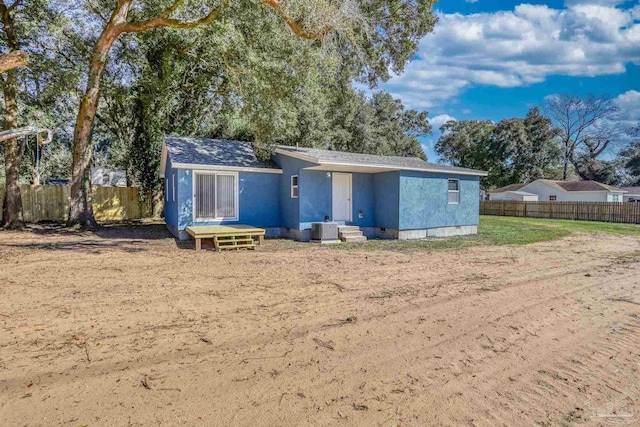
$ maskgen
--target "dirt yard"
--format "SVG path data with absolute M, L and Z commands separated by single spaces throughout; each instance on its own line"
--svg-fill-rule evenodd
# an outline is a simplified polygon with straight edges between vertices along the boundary
M 521 246 L 493 246 L 440 250 L 346 250 L 271 240 L 258 251 L 215 253 L 179 245 L 157 226 L 106 228 L 98 235 L 37 229 L 30 232 L 0 232 L 0 425 L 5 426 L 125 426 L 158 425 L 285 426 L 302 425 L 459 426 L 607 425 L 611 421 L 640 425 L 640 238 L 605 235 L 576 235 L 560 240 Z M 614 411 L 618 418 L 604 417 Z

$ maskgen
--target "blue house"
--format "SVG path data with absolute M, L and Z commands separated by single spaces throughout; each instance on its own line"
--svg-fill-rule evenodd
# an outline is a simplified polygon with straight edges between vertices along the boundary
M 250 143 L 235 141 L 198 138 L 166 137 L 163 145 L 160 173 L 165 183 L 165 216 L 167 226 L 173 235 L 182 240 L 187 239 L 186 227 L 193 225 L 245 224 L 266 229 L 266 236 L 281 236 L 303 241 L 310 240 L 311 223 L 329 221 L 359 227 L 366 237 L 398 239 L 416 239 L 434 236 L 449 236 L 476 233 L 479 217 L 479 178 L 487 173 L 482 171 L 428 163 L 418 158 L 371 155 L 298 147 L 279 146 L 269 161 L 260 160 L 255 154 Z

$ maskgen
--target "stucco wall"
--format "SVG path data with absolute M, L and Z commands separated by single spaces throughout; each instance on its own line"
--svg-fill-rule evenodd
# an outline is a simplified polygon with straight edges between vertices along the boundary
M 439 174 L 424 172 L 402 171 L 400 175 L 400 193 L 399 230 L 405 230 L 455 226 L 477 225 L 479 221 L 479 178 L 472 176 Z M 448 178 L 460 179 L 460 204 L 448 204 Z
M 280 192 L 279 196 L 280 204 L 280 226 L 292 229 L 299 229 L 300 219 L 300 203 L 301 197 L 305 197 L 303 186 L 301 182 L 302 178 L 300 173 L 303 168 L 314 166 L 314 164 L 301 160 L 279 154 L 275 154 L 273 160 L 283 170 L 283 174 L 279 175 L 280 181 Z M 298 175 L 299 179 L 299 194 L 298 198 L 291 198 L 291 176 Z
M 173 175 L 176 174 L 175 179 L 177 183 L 177 171 L 172 168 L 170 160 L 167 157 L 167 162 L 165 166 L 164 193 L 164 206 L 165 222 L 170 226 L 174 228 L 178 228 L 178 205 L 177 200 L 178 194 L 176 190 L 176 199 L 174 202 L 173 196 L 174 192 L 173 185 Z
M 299 174 L 300 194 L 299 200 L 300 214 L 300 220 L 299 229 L 303 230 L 311 227 L 311 223 L 316 222 L 323 222 L 326 216 L 332 219 L 332 173 L 327 174 L 327 171 L 309 170 L 302 169 Z
M 399 194 L 400 176 L 400 172 L 387 172 L 373 175 L 373 188 L 375 197 L 374 204 L 374 226 L 384 228 L 399 229 L 399 216 L 400 198 Z
M 375 226 L 375 208 L 374 185 L 374 174 L 352 173 L 352 185 L 353 189 L 352 196 L 352 224 L 361 227 L 371 227 Z M 358 218 L 360 213 L 362 213 L 362 218 Z
M 197 225 L 231 224 L 240 223 L 264 228 L 280 226 L 280 174 L 238 172 L 238 188 L 239 220 L 233 221 L 198 222 Z M 177 200 L 178 230 L 183 230 L 188 226 L 194 224 L 192 207 L 193 201 L 193 170 L 177 170 L 178 186 Z
M 300 209 L 300 219 L 299 230 L 310 229 L 313 222 L 323 222 L 326 216 L 333 220 L 332 200 L 333 172 L 303 169 L 299 171 L 300 197 L 299 203 Z M 352 216 L 353 220 L 350 224 L 361 226 L 374 226 L 374 201 L 373 174 L 351 173 L 352 179 Z M 358 218 L 361 211 L 363 218 Z

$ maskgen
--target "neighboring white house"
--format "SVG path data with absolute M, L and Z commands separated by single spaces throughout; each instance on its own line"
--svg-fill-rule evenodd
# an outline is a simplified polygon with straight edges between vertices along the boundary
M 124 171 L 114 170 L 106 168 L 100 167 L 92 167 L 91 170 L 91 186 L 107 186 L 126 187 L 127 185 L 126 172 Z
M 595 202 L 623 202 L 623 196 L 626 192 L 625 190 L 594 181 L 561 181 L 540 179 L 527 184 L 513 184 L 493 190 L 489 192 L 489 200 L 518 200 L 516 199 L 506 199 L 505 193 L 522 192 L 533 194 L 538 196 L 538 201 L 572 201 Z
M 627 192 L 623 195 L 623 197 L 624 202 L 636 203 L 640 203 L 640 187 L 622 187 L 621 189 Z
M 539 195 L 523 191 L 513 190 L 515 191 L 505 191 L 498 193 L 490 193 L 490 200 L 518 201 L 530 201 L 534 202 L 538 201 L 538 196 Z

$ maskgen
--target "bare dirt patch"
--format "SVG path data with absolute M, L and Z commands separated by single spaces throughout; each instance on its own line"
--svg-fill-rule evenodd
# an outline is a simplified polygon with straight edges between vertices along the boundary
M 87 425 L 438 425 L 501 426 L 530 425 L 604 425 L 607 402 L 633 415 L 632 422 L 640 425 L 640 251 L 640 240 L 632 237 L 583 235 L 525 246 L 482 247 L 436 251 L 349 251 L 271 240 L 261 250 L 221 253 L 197 252 L 177 243 L 156 226 L 106 228 L 97 235 L 40 229 L 0 234 L 0 425 L 14 426 Z

